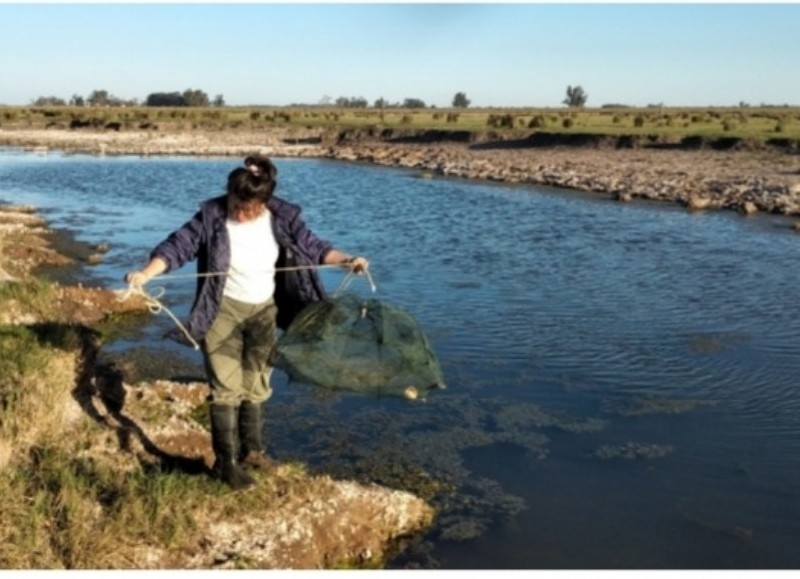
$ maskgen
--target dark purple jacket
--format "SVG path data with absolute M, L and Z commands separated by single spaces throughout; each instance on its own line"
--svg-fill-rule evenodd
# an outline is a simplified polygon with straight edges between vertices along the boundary
M 171 234 L 152 251 L 150 258 L 158 257 L 165 261 L 168 267 L 167 271 L 179 268 L 188 262 L 196 259 L 198 274 L 225 272 L 229 269 L 231 254 L 230 240 L 225 223 L 227 216 L 227 197 L 223 195 L 203 202 L 193 218 Z M 279 249 L 278 268 L 296 265 L 314 265 L 324 263 L 325 255 L 334 247 L 330 243 L 319 239 L 305 224 L 300 215 L 301 207 L 276 197 L 270 197 L 267 206 L 272 215 L 273 230 Z M 309 303 L 326 298 L 326 292 L 314 268 L 293 272 L 276 272 L 275 302 L 278 308 L 278 327 L 285 329 L 297 313 Z M 203 339 L 217 315 L 222 299 L 226 275 L 198 277 L 195 299 L 186 326 L 188 332 L 197 342 Z

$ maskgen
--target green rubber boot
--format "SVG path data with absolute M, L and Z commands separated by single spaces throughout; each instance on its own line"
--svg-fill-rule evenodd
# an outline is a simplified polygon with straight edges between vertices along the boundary
M 263 403 L 255 403 L 244 401 L 239 408 L 239 431 L 241 443 L 240 461 L 242 465 L 267 472 L 272 471 L 277 467 L 277 463 L 268 457 L 264 449 L 262 439 L 264 419 L 263 414 Z
M 255 481 L 245 471 L 238 462 L 239 449 L 238 428 L 238 421 L 239 407 L 227 405 L 215 405 L 211 404 L 212 444 L 216 459 L 212 470 L 214 476 L 228 485 L 235 490 L 242 490 L 255 486 Z

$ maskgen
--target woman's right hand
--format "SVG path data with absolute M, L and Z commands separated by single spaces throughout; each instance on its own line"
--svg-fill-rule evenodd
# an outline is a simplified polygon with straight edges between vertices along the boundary
M 131 284 L 138 287 L 142 287 L 152 279 L 165 272 L 168 268 L 166 263 L 162 258 L 156 257 L 149 261 L 146 266 L 139 270 L 130 272 L 125 275 L 124 279 L 126 283 Z
M 134 271 L 126 273 L 124 280 L 127 284 L 136 286 L 141 287 L 145 285 L 150 279 L 144 272 L 140 271 Z

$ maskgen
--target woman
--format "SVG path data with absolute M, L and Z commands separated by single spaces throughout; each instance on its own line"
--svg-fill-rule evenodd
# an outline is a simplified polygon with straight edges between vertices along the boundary
M 301 207 L 274 196 L 277 168 L 266 157 L 247 157 L 244 168 L 237 168 L 228 175 L 227 194 L 205 201 L 193 218 L 171 234 L 154 249 L 146 266 L 125 276 L 126 283 L 142 286 L 159 274 L 179 268 L 189 261 L 197 260 L 198 276 L 195 300 L 185 327 L 189 335 L 200 344 L 210 387 L 212 443 L 215 454 L 214 475 L 236 490 L 254 485 L 254 481 L 241 465 L 268 471 L 272 466 L 261 441 L 263 424 L 262 405 L 272 395 L 269 382 L 272 369 L 266 362 L 276 339 L 276 326 L 285 329 L 295 315 L 308 303 L 325 298 L 325 291 L 313 266 L 323 264 L 343 265 L 355 272 L 365 272 L 369 262 L 363 257 L 352 257 L 315 236 L 300 217 Z

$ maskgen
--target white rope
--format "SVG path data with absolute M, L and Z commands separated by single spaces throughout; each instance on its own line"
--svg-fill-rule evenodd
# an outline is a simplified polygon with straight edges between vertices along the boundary
M 17 282 L 20 280 L 10 274 L 9 274 L 1 267 L 0 268 L 0 282 Z
M 333 268 L 343 268 L 342 264 L 321 264 L 319 265 L 293 266 L 289 267 L 281 267 L 255 271 L 254 273 L 263 273 L 289 271 L 297 271 L 314 269 Z M 159 274 L 150 279 L 163 278 L 170 278 L 174 279 L 181 278 L 219 277 L 230 275 L 228 272 L 209 272 L 207 273 L 189 273 L 181 274 L 175 273 Z
M 333 294 L 334 297 L 338 297 L 352 282 L 359 274 L 357 274 L 351 270 L 347 274 Z M 372 277 L 368 269 L 363 270 L 364 275 L 371 288 L 372 292 L 375 293 L 377 289 Z
M 165 294 L 165 287 L 156 288 L 157 296 L 146 292 L 142 286 L 130 283 L 125 294 L 118 298 L 122 303 L 134 295 L 141 296 L 144 300 L 147 308 L 152 314 L 157 315 L 163 311 L 167 313 L 173 321 L 183 333 L 192 345 L 195 350 L 199 350 L 200 346 L 193 338 L 185 327 L 169 308 L 167 308 L 159 299 Z
M 152 314 L 157 315 L 164 310 L 190 342 L 195 350 L 199 350 L 200 346 L 173 312 L 160 301 L 166 291 L 163 286 L 156 288 L 154 292 L 148 293 L 143 286 L 131 282 L 123 295 L 118 297 L 118 301 L 123 302 L 135 295 L 143 299 L 147 308 Z M 226 276 L 230 274 L 223 272 L 211 272 L 202 274 L 160 274 L 152 278 L 192 278 Z M 297 271 L 311 269 L 317 269 L 334 267 L 341 268 L 340 264 L 324 264 L 320 265 L 298 266 L 275 268 L 267 271 Z M 355 277 L 360 275 L 350 270 L 334 293 L 334 297 L 340 295 L 352 282 Z M 374 294 L 377 290 L 376 286 L 368 269 L 362 270 Z

